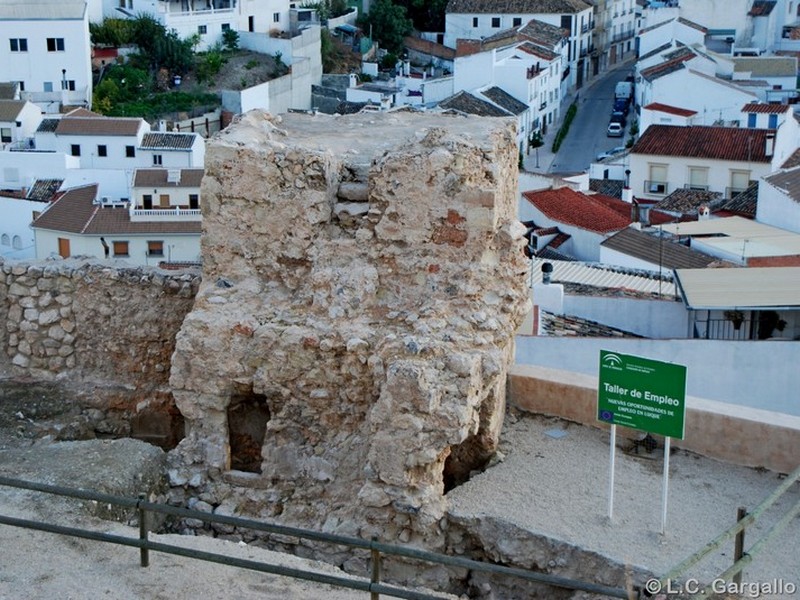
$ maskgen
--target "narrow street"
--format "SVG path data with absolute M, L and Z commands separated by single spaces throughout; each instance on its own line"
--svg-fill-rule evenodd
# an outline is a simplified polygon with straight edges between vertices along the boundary
M 532 172 L 565 174 L 585 171 L 598 154 L 611 148 L 624 145 L 630 137 L 628 133 L 630 123 L 634 116 L 633 110 L 629 115 L 625 137 L 607 137 L 606 133 L 612 109 L 614 92 L 617 82 L 624 80 L 633 67 L 633 62 L 625 61 L 583 87 L 563 105 L 562 118 L 574 96 L 578 98 L 578 109 L 568 134 L 555 156 L 551 151 L 553 139 L 560 125 L 551 127 L 545 136 L 544 145 L 538 149 L 538 156 L 534 149 L 524 158 L 525 169 Z

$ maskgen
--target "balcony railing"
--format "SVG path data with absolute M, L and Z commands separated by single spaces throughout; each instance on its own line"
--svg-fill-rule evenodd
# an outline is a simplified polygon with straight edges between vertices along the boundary
M 613 42 L 617 42 L 625 40 L 634 37 L 634 30 L 631 29 L 625 32 L 621 32 L 613 35 Z
M 201 221 L 201 209 L 190 209 L 178 207 L 168 209 L 154 209 L 132 208 L 130 212 L 131 221 L 139 222 L 152 221 Z
M 657 181 L 649 180 L 645 180 L 644 185 L 644 193 L 649 194 L 666 195 L 668 191 L 668 182 Z
M 701 185 L 686 183 L 683 187 L 684 189 L 693 190 L 704 191 L 708 191 L 710 186 L 706 185 Z
M 540 104 L 539 109 L 540 111 L 545 109 L 547 106 L 547 101 L 545 101 Z

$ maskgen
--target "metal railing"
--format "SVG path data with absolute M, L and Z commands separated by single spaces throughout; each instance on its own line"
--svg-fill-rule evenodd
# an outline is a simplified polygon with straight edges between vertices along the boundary
M 0 524 L 139 548 L 141 568 L 150 566 L 149 550 L 277 575 L 284 576 L 367 592 L 371 593 L 371 600 L 379 600 L 381 594 L 392 597 L 413 600 L 439 600 L 444 597 L 381 583 L 380 578 L 382 556 L 387 555 L 515 578 L 569 590 L 577 590 L 630 600 L 639 590 L 616 588 L 517 568 L 485 563 L 469 559 L 444 555 L 380 542 L 375 537 L 370 541 L 359 538 L 330 534 L 299 528 L 277 525 L 241 518 L 218 515 L 146 501 L 143 493 L 138 498 L 122 497 L 80 489 L 50 485 L 4 477 L 0 477 L 0 485 L 117 506 L 137 511 L 139 522 L 139 538 L 133 538 L 0 515 Z M 284 567 L 276 564 L 243 559 L 150 541 L 147 527 L 150 512 L 199 520 L 209 523 L 218 523 L 251 530 L 369 551 L 370 555 L 371 579 L 330 575 L 308 570 Z
M 788 475 L 781 484 L 751 512 L 742 507 L 737 510 L 737 522 L 683 561 L 658 580 L 658 586 L 651 586 L 652 581 L 644 585 L 651 593 L 657 589 L 666 589 L 689 569 L 722 545 L 726 540 L 735 537 L 734 564 L 714 579 L 741 583 L 741 571 L 762 551 L 766 544 L 785 529 L 800 513 L 800 499 L 764 534 L 765 535 L 745 552 L 744 547 L 744 536 L 746 528 L 756 523 L 773 504 L 800 479 L 800 466 Z M 691 599 L 702 600 L 715 592 L 712 586 L 693 593 Z

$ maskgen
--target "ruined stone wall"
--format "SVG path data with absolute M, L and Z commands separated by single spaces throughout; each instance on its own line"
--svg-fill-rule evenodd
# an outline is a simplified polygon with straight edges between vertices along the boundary
M 523 231 L 516 218 L 517 152 L 512 121 L 403 113 L 339 117 L 288 114 L 279 119 L 253 111 L 213 139 L 208 146 L 202 196 L 204 280 L 178 337 L 170 378 L 177 404 L 187 423 L 187 436 L 170 457 L 174 503 L 197 503 L 225 514 L 242 513 L 339 532 L 443 548 L 444 488 L 482 465 L 495 450 L 504 412 L 506 374 L 513 357 L 513 336 L 527 308 Z M 235 431 L 236 410 L 240 398 L 259 406 L 266 432 Z M 235 470 L 236 454 L 249 446 L 256 469 Z
M 2 360 L 0 371 L 11 377 L 24 377 L 42 381 L 54 381 L 83 391 L 84 404 L 104 410 L 126 411 L 130 416 L 149 401 L 164 406 L 172 403 L 167 384 L 175 337 L 186 314 L 191 308 L 200 280 L 199 273 L 167 273 L 151 268 L 112 267 L 99 261 L 0 262 L 3 277 L 0 283 L 0 322 L 4 323 L 0 337 Z

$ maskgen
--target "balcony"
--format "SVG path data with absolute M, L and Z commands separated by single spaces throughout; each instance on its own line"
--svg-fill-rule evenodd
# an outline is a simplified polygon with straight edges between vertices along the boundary
M 654 195 L 666 195 L 668 192 L 668 182 L 649 180 L 645 180 L 644 185 L 644 193 Z
M 233 13 L 236 7 L 236 0 L 212 0 L 208 1 L 204 0 L 159 0 L 158 5 L 158 12 L 164 14 L 176 17 L 205 14 Z
M 540 111 L 544 110 L 547 106 L 547 101 L 545 101 L 541 103 L 539 107 L 539 111 Z
M 634 36 L 634 30 L 632 29 L 625 32 L 614 34 L 612 41 L 615 43 L 621 41 L 635 37 Z
M 177 206 L 169 209 L 154 209 L 132 208 L 130 211 L 130 218 L 132 222 L 165 221 L 202 221 L 201 209 L 190 209 Z

